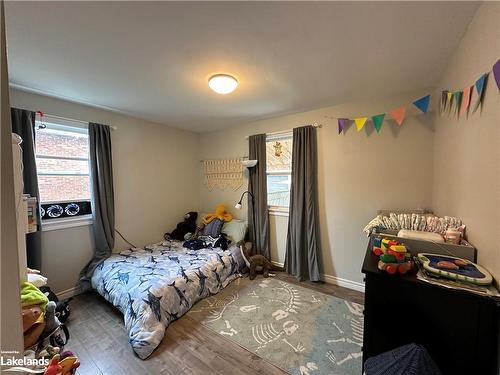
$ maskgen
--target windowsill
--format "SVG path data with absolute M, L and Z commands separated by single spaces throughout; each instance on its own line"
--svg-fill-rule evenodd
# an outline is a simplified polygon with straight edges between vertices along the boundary
M 83 226 L 87 226 L 93 224 L 92 215 L 83 215 L 77 217 L 71 218 L 67 218 L 47 220 L 42 221 L 42 231 L 48 231 L 57 230 L 75 227 Z
M 268 207 L 268 211 L 269 215 L 276 216 L 281 216 L 288 217 L 289 215 L 289 208 L 287 207 Z

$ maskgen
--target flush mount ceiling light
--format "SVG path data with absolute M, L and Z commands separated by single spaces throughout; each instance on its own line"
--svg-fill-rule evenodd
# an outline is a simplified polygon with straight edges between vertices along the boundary
M 232 92 L 236 89 L 238 85 L 238 81 L 233 76 L 226 74 L 217 74 L 210 77 L 208 83 L 209 87 L 214 91 L 219 94 L 227 94 Z

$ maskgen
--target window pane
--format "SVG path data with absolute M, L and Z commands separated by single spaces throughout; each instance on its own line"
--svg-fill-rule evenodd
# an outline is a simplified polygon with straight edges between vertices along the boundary
M 90 192 L 90 176 L 51 176 L 39 175 L 38 178 L 40 197 L 41 202 L 49 202 L 56 201 L 56 202 L 72 200 L 90 200 L 91 195 Z
M 288 207 L 289 205 L 291 179 L 291 175 L 268 175 L 267 178 L 268 200 L 268 206 L 273 206 Z
M 36 158 L 37 170 L 38 173 L 54 173 L 77 174 L 89 174 L 89 166 L 87 160 L 66 160 L 62 159 L 42 158 Z
M 82 133 L 76 133 L 52 129 L 40 129 L 36 133 L 36 151 L 37 155 L 51 156 L 72 157 L 88 158 L 88 134 Z
M 287 138 L 274 141 L 268 141 L 266 144 L 267 167 L 267 171 L 278 171 L 291 170 L 292 148 L 292 138 Z

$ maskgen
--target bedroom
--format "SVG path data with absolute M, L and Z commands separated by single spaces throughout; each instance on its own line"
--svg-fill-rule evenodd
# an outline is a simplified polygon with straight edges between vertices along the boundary
M 428 343 L 433 334 L 398 335 L 393 341 L 376 335 L 383 323 L 368 326 L 371 273 L 361 272 L 374 236 L 368 238 L 362 229 L 383 210 L 424 215 L 428 209 L 439 217 L 458 217 L 466 226 L 465 238 L 474 248 L 469 259 L 483 267 L 497 282 L 500 278 L 499 223 L 499 107 L 500 7 L 496 2 L 227 2 L 6 2 L 4 6 L 7 68 L 3 60 L 2 87 L 2 351 L 24 351 L 19 287 L 13 280 L 23 279 L 23 261 L 47 278 L 47 284 L 61 301 L 71 297 L 68 348 L 79 358 L 78 373 L 290 373 L 294 374 L 359 373 L 368 358 L 414 342 L 423 346 L 444 374 L 469 370 L 473 359 L 485 361 L 484 374 L 498 372 L 498 302 L 490 296 L 483 307 L 497 319 L 467 330 L 468 346 L 457 340 L 463 347 L 481 347 L 485 353 L 466 356 L 451 344 L 454 331 L 444 322 L 438 334 L 451 349 L 456 368 L 441 359 L 439 346 Z M 183 303 L 177 320 L 166 316 L 165 302 L 160 302 L 160 318 L 168 320 L 164 337 L 155 338 L 144 360 L 128 341 L 133 330 L 124 323 L 123 307 L 130 295 L 133 307 L 154 310 L 145 288 L 137 298 L 124 286 L 113 304 L 101 296 L 105 291 L 81 293 L 80 274 L 104 240 L 108 248 L 97 261 L 106 271 L 117 254 L 137 246 L 144 253 L 174 251 L 167 246 L 153 248 L 191 211 L 198 212 L 198 222 L 220 204 L 235 218 L 229 222 L 235 232 L 247 225 L 245 240 L 273 263 L 275 277 L 237 277 L 233 282 L 232 261 L 241 261 L 234 240 L 218 265 L 211 263 L 211 251 L 178 250 L 201 257 L 186 276 L 202 292 Z M 102 135 L 111 146 L 104 159 L 109 168 L 95 168 L 89 151 L 75 156 L 65 151 L 33 154 L 34 169 L 23 159 L 24 173 L 34 170 L 44 215 L 35 232 L 26 236 L 27 253 L 3 250 L 18 247 L 25 237 L 14 236 L 17 200 L 4 194 L 4 189 L 13 189 L 13 174 L 10 130 L 27 123 L 36 136 L 31 148 L 42 149 L 50 133 L 81 142 L 93 152 L 107 152 L 95 138 Z M 326 324 L 311 311 L 281 319 L 274 305 L 251 303 L 250 293 L 278 296 L 289 287 L 331 309 L 342 332 L 349 323 L 342 315 L 357 317 L 358 307 L 365 304 L 365 324 L 356 344 L 314 340 L 341 340 L 331 323 Z M 224 317 L 209 324 L 198 307 L 224 306 L 240 290 L 238 305 L 247 315 L 230 308 Z M 279 339 L 260 350 L 251 328 L 272 322 Z M 223 96 L 209 88 L 209 77 L 223 73 L 234 77 L 237 88 Z M 79 214 L 50 218 L 47 210 L 55 203 L 77 203 Z M 463 296 L 470 303 L 454 319 L 462 318 L 484 300 L 456 292 L 448 305 L 461 306 Z M 294 156 L 312 165 L 317 172 L 308 174 L 291 162 Z M 30 115 L 30 121 L 15 121 L 9 107 Z M 406 287 L 402 275 L 390 275 L 394 289 Z M 432 309 L 444 315 L 450 311 L 434 297 Z M 199 274 L 207 262 L 219 271 Z M 246 160 L 260 160 L 254 167 L 242 166 Z M 303 219 L 313 227 L 307 232 L 299 220 Z M 310 211 L 298 196 L 309 197 Z M 227 173 L 212 173 L 214 163 Z M 49 162 L 64 160 L 56 171 Z M 494 332 L 482 341 L 478 332 Z M 103 177 L 105 182 L 92 189 L 92 184 Z M 167 276 L 166 286 L 180 279 Z M 199 284 L 208 277 L 206 290 Z M 342 308 L 332 309 L 341 300 Z

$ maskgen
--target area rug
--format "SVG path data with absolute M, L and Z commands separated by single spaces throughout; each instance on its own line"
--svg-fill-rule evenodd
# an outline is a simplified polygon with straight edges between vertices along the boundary
M 363 322 L 363 306 L 355 303 L 272 278 L 265 279 L 260 277 L 252 281 L 246 278 L 236 280 L 220 293 L 199 302 L 192 308 L 188 315 L 205 326 L 233 341 L 283 370 L 294 375 L 311 375 L 330 374 L 361 375 Z

